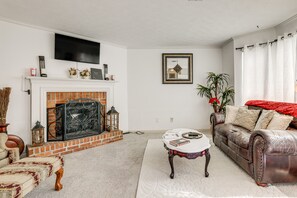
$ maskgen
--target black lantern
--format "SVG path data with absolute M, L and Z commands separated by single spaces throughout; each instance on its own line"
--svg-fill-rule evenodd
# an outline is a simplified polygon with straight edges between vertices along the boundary
M 118 131 L 119 129 L 119 113 L 116 111 L 114 106 L 113 106 L 110 108 L 112 109 L 107 112 L 106 121 L 106 130 L 111 132 L 114 131 Z
M 35 126 L 32 129 L 32 146 L 40 146 L 44 144 L 44 127 L 39 123 L 41 122 L 37 121 Z

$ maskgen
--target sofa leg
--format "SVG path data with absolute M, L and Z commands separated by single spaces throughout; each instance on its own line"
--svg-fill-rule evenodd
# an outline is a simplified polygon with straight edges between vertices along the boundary
M 269 184 L 265 183 L 256 182 L 257 185 L 263 187 L 267 187 L 268 185 Z
M 60 191 L 63 187 L 63 185 L 61 183 L 61 179 L 63 176 L 64 171 L 63 167 L 59 169 L 55 174 L 56 174 L 56 178 L 55 189 L 56 191 Z

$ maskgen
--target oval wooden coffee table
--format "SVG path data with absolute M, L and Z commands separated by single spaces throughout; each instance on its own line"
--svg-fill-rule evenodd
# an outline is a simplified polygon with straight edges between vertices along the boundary
M 190 142 L 183 145 L 179 146 L 176 147 L 170 144 L 170 141 L 182 138 L 182 134 L 189 132 L 199 132 L 193 129 L 185 129 L 183 128 L 179 129 L 174 129 L 166 131 L 164 135 L 162 136 L 162 140 L 164 144 L 164 146 L 168 151 L 168 156 L 171 169 L 170 179 L 174 179 L 174 170 L 173 159 L 175 155 L 189 159 L 195 159 L 198 157 L 206 156 L 205 169 L 205 177 L 206 177 L 210 176 L 207 170 L 210 159 L 210 155 L 209 151 L 210 145 L 209 140 L 203 133 L 201 138 L 197 139 L 186 139 L 190 141 Z

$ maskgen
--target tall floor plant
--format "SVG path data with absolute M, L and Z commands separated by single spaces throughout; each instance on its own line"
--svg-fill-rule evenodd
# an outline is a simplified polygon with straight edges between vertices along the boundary
M 224 112 L 225 110 L 226 105 L 230 103 L 231 101 L 234 102 L 234 89 L 231 85 L 230 87 L 229 84 L 230 79 L 229 75 L 225 73 L 217 74 L 213 72 L 209 72 L 207 77 L 207 81 L 205 85 L 198 84 L 197 87 L 198 95 L 202 96 L 200 97 L 205 97 L 209 99 L 209 103 L 212 105 L 214 112 Z

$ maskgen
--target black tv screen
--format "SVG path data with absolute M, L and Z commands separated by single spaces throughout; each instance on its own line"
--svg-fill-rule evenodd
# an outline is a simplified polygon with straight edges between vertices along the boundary
M 59 34 L 55 34 L 55 59 L 72 61 L 79 62 L 90 63 L 95 64 L 99 64 L 100 52 L 100 43 L 85 40 L 67 36 Z

